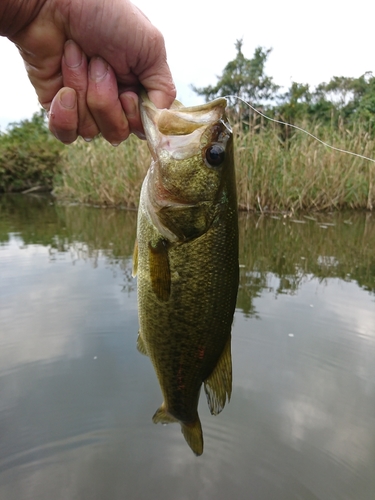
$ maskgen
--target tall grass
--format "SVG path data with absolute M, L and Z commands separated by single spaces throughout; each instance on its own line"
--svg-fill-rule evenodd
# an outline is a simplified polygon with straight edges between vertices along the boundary
M 241 208 L 249 210 L 296 210 L 300 209 L 317 210 L 348 208 L 366 208 L 371 210 L 375 202 L 375 163 L 328 148 L 310 136 L 299 131 L 294 132 L 291 138 L 284 142 L 280 139 L 280 125 L 274 125 L 257 130 L 254 126 L 245 134 L 239 124 L 234 129 L 239 203 Z M 341 126 L 337 130 L 323 129 L 317 125 L 313 127 L 306 122 L 300 126 L 332 146 L 369 157 L 375 157 L 375 141 L 364 128 L 357 126 L 355 130 L 350 131 Z
M 132 135 L 126 142 L 115 148 L 100 138 L 88 143 L 80 139 L 66 150 L 62 157 L 62 175 L 56 179 L 54 193 L 59 198 L 68 199 L 84 203 L 112 206 L 124 206 L 130 208 L 137 207 L 141 185 L 150 163 L 150 158 L 147 145 Z
M 255 125 L 244 131 L 243 123 L 234 124 L 236 175 L 239 207 L 244 210 L 269 211 L 320 210 L 350 208 L 371 210 L 375 204 L 375 163 L 329 149 L 304 133 L 296 131 L 285 141 L 282 137 L 282 131 L 279 125 Z M 141 184 L 150 162 L 146 143 L 133 137 L 115 149 L 100 139 L 87 144 L 80 140 L 68 149 L 63 159 L 63 172 L 55 191 L 58 197 L 66 197 L 83 202 L 106 205 L 137 206 Z M 375 140 L 360 124 L 353 130 L 348 130 L 342 125 L 334 130 L 303 122 L 300 126 L 330 145 L 369 157 L 375 157 Z

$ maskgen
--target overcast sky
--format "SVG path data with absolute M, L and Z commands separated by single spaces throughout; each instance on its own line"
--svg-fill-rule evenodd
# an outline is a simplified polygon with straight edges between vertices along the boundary
M 136 0 L 134 1 L 164 34 L 169 62 L 175 81 L 179 98 L 186 105 L 196 104 L 201 101 L 188 87 L 192 83 L 200 87 L 216 83 L 216 75 L 220 75 L 227 62 L 235 57 L 235 39 L 243 38 L 243 51 L 246 58 L 251 58 L 257 45 L 272 49 L 266 68 L 266 73 L 274 78 L 275 83 L 288 87 L 292 81 L 314 85 L 328 80 L 333 76 L 350 76 L 357 77 L 368 71 L 375 71 L 375 46 L 373 22 L 375 11 L 375 4 L 367 0 L 344 2 L 336 0 L 317 0 L 311 3 L 294 0 L 271 0 L 260 2 L 197 0 L 176 4 L 176 0 Z M 29 117 L 39 108 L 35 94 L 26 76 L 22 61 L 17 51 L 8 40 L 0 37 L 0 129 L 4 130 L 7 123 Z

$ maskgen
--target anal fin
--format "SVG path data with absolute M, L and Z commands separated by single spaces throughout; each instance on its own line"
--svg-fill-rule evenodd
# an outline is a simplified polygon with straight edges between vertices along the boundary
M 226 400 L 230 400 L 232 388 L 232 370 L 231 347 L 231 337 L 230 335 L 217 364 L 211 374 L 204 382 L 204 388 L 206 395 L 208 404 L 211 414 L 216 415 L 220 413 L 225 406 Z

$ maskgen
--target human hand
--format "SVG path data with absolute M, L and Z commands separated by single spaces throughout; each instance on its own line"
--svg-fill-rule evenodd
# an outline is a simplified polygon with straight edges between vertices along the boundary
M 0 32 L 16 43 L 24 60 L 29 77 L 36 90 L 41 105 L 49 111 L 50 128 L 56 137 L 65 143 L 73 142 L 79 134 L 86 139 L 91 139 L 100 132 L 110 142 L 115 145 L 126 139 L 131 132 L 140 133 L 142 129 L 139 112 L 137 93 L 142 85 L 156 106 L 168 108 L 175 98 L 175 89 L 167 62 L 163 38 L 159 31 L 153 26 L 143 13 L 128 0 L 31 0 L 27 1 L 19 0 L 19 9 L 14 9 L 17 16 L 10 17 L 16 0 L 4 0 L 8 7 L 0 24 Z
M 54 135 L 66 143 L 73 142 L 79 133 L 85 140 L 89 140 L 101 131 L 104 137 L 115 146 L 121 142 L 121 137 L 127 138 L 131 131 L 143 139 L 143 129 L 140 118 L 137 93 L 130 90 L 124 91 L 119 87 L 113 69 L 106 61 L 99 57 L 92 58 L 89 63 L 84 53 L 74 41 L 68 40 L 65 44 L 61 67 L 64 87 L 60 89 L 52 101 L 49 112 L 49 126 Z

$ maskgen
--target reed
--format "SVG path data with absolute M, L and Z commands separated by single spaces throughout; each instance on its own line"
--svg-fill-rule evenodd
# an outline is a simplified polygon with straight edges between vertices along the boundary
M 235 157 L 239 206 L 241 210 L 268 212 L 272 211 L 324 210 L 353 208 L 371 210 L 375 204 L 375 163 L 329 149 L 304 133 L 295 130 L 285 141 L 280 125 L 255 123 L 244 132 L 244 123 L 238 123 L 233 126 L 235 145 Z M 55 190 L 56 196 L 101 205 L 137 207 L 141 184 L 150 163 L 150 157 L 145 142 L 133 137 L 115 149 L 100 138 L 88 144 L 79 140 L 65 152 L 63 159 L 63 168 Z M 369 157 L 375 157 L 375 140 L 364 127 L 358 124 L 351 131 L 342 126 L 332 129 L 301 122 L 300 126 L 327 143 L 339 148 Z
M 150 159 L 146 143 L 132 136 L 126 142 L 115 148 L 100 138 L 88 143 L 79 138 L 73 145 L 66 149 L 62 157 L 62 168 L 61 175 L 56 179 L 54 193 L 59 199 L 65 199 L 97 205 L 112 206 L 124 206 L 128 208 L 137 208 L 141 185 L 150 163 Z
M 287 141 L 282 141 L 280 125 L 273 124 L 267 127 L 251 127 L 247 133 L 242 132 L 242 126 L 238 125 L 234 126 L 239 206 L 247 210 L 273 211 L 288 210 L 320 210 L 350 208 L 364 208 L 372 210 L 375 200 L 374 174 L 375 163 L 328 148 L 303 132 L 295 131 Z M 351 131 L 340 125 L 338 129 L 328 129 L 306 123 L 299 125 L 327 143 L 338 148 L 369 157 L 375 157 L 375 139 L 370 137 L 366 129 L 358 125 Z

